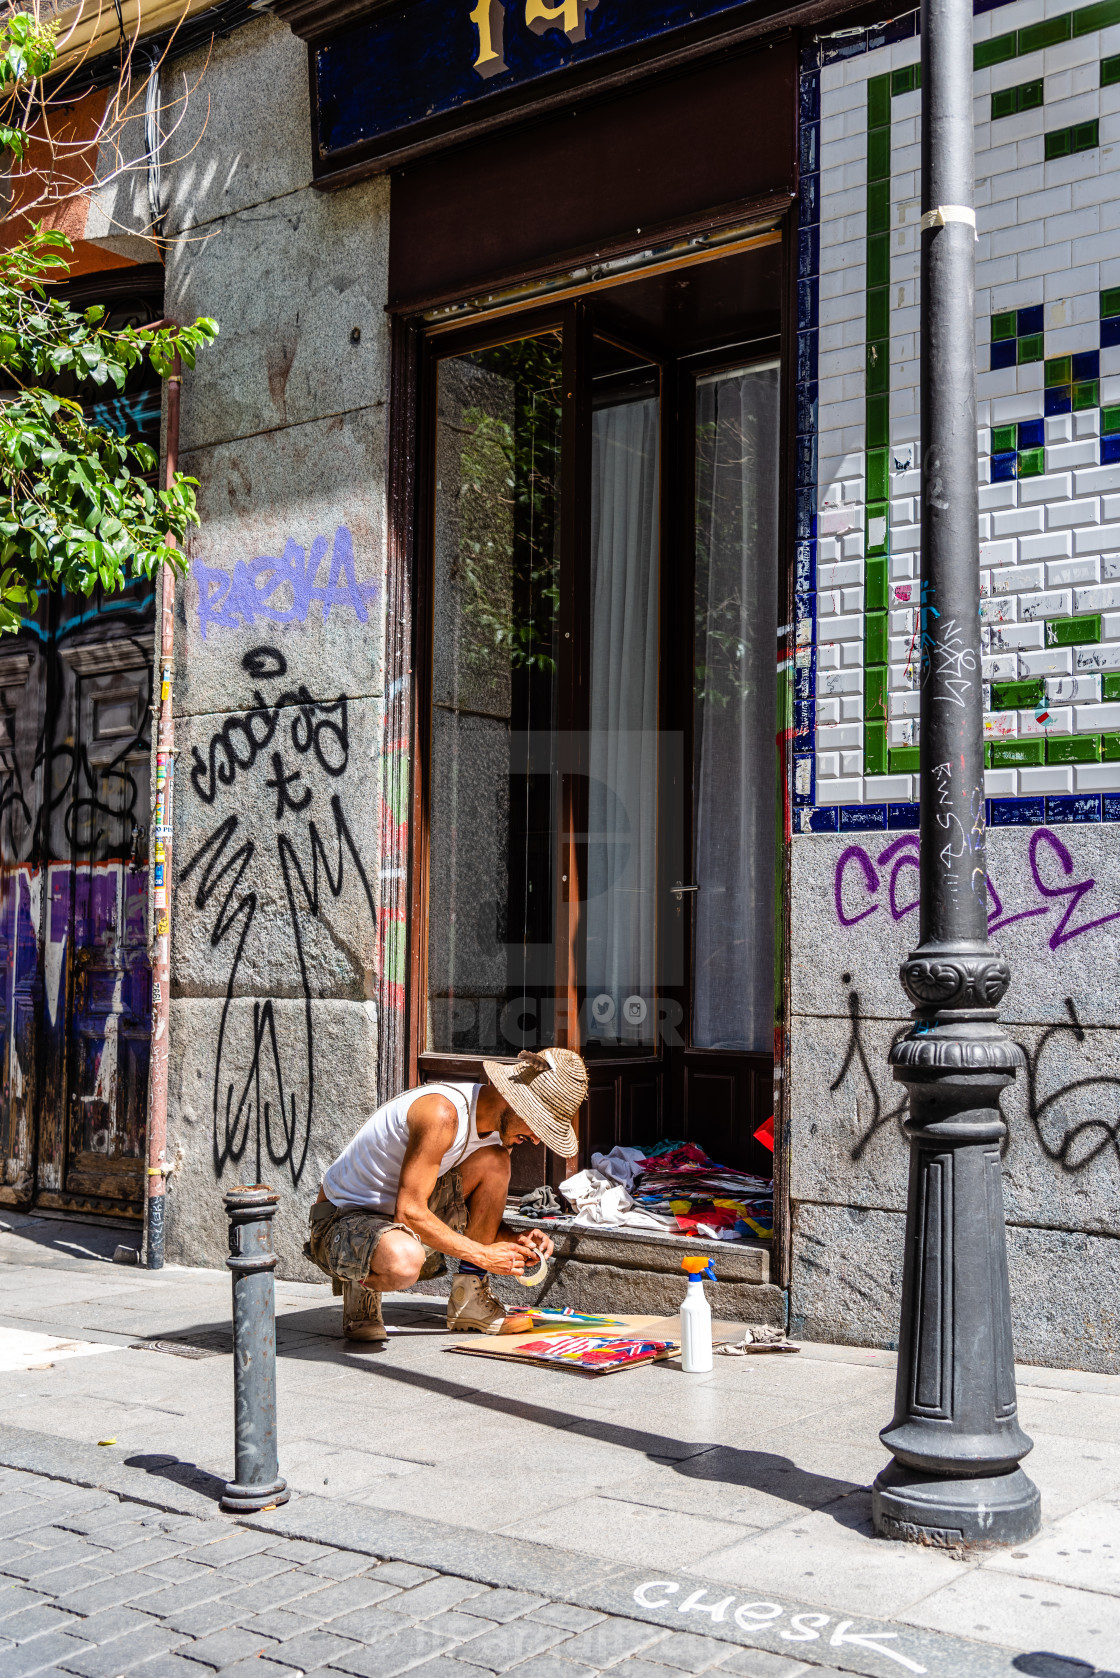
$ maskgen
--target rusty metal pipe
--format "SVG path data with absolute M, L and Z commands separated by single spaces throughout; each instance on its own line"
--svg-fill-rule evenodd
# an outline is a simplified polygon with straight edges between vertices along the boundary
M 172 829 L 175 753 L 173 706 L 175 574 L 166 564 L 160 572 L 160 646 L 158 715 L 156 741 L 156 800 L 151 826 L 152 910 L 151 962 L 153 982 L 147 1142 L 146 1257 L 149 1270 L 164 1267 L 169 1046 L 170 972 L 170 907 L 172 872 Z M 177 352 L 167 384 L 167 425 L 163 488 L 171 488 L 178 467 L 182 362 Z M 180 323 L 167 319 L 155 323 L 157 327 L 175 326 Z

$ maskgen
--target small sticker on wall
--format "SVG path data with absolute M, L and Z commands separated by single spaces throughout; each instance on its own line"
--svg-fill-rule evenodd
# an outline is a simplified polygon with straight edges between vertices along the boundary
M 167 905 L 166 900 L 166 888 L 160 888 L 155 890 L 154 895 L 154 904 L 157 909 L 166 909 Z

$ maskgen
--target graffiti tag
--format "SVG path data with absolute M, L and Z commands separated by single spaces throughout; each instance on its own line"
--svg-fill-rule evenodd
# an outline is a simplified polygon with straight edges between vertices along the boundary
M 307 954 L 307 938 L 328 907 L 322 885 L 334 900 L 358 886 L 375 933 L 378 919 L 371 886 L 339 793 L 331 790 L 346 773 L 350 759 L 346 694 L 331 703 L 313 702 L 304 688 L 276 693 L 271 703 L 256 690 L 254 708 L 226 719 L 203 753 L 195 746 L 190 782 L 196 797 L 208 807 L 274 743 L 291 748 L 304 759 L 302 768 L 287 769 L 280 749 L 269 752 L 272 775 L 264 785 L 276 795 L 275 822 L 301 816 L 318 796 L 331 812 L 269 836 L 259 820 L 242 825 L 242 815 L 231 813 L 218 823 L 181 869 L 180 884 L 192 883 L 195 909 L 213 914 L 209 935 L 211 949 L 226 948 L 226 989 L 217 1036 L 212 1087 L 213 1162 L 216 1176 L 252 1148 L 259 1179 L 265 1153 L 272 1164 L 285 1164 L 298 1187 L 308 1155 L 316 1091 L 313 998 L 316 994 Z M 272 999 L 254 1002 L 251 1032 L 235 1034 L 231 1019 L 240 969 L 261 898 L 253 882 L 273 847 L 291 923 L 303 1006 L 302 1043 L 287 1058 L 280 1045 Z M 243 656 L 242 667 L 262 683 L 286 676 L 286 660 L 275 647 L 254 647 Z
M 258 618 L 276 624 L 305 623 L 314 604 L 319 603 L 324 624 L 333 608 L 351 609 L 362 624 L 368 623 L 368 608 L 377 595 L 376 584 L 357 580 L 352 535 L 345 525 L 336 528 L 326 583 L 318 581 L 328 549 L 328 537 L 315 536 L 309 551 L 289 538 L 280 557 L 264 556 L 236 563 L 232 573 L 194 559 L 190 573 L 196 584 L 199 633 L 205 641 L 209 626 L 237 630 L 254 628 Z
M 1042 901 L 1012 913 L 1005 912 L 1003 898 L 990 874 L 987 883 L 989 907 L 988 928 L 990 934 L 1015 922 L 1047 916 L 1062 907 L 1063 912 L 1047 938 L 1052 951 L 1071 940 L 1120 918 L 1120 910 L 1082 919 L 1092 909 L 1086 901 L 1098 884 L 1093 876 L 1078 879 L 1072 854 L 1057 834 L 1045 827 L 1033 831 L 1028 847 L 1029 883 Z M 919 840 L 916 834 L 908 833 L 886 844 L 874 857 L 858 843 L 844 848 L 836 862 L 833 885 L 835 915 L 840 926 L 847 928 L 859 924 L 885 907 L 896 922 L 918 909 Z

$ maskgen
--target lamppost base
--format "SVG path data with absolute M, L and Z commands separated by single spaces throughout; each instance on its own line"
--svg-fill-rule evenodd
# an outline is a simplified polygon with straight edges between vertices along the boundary
M 226 1483 L 220 1502 L 221 1510 L 232 1513 L 253 1513 L 285 1503 L 290 1499 L 291 1493 L 284 1478 L 278 1477 L 274 1482 L 262 1485 L 244 1485 L 233 1482 Z
M 872 1489 L 873 1520 L 877 1531 L 884 1537 L 946 1547 L 962 1544 L 999 1546 L 1025 1542 L 1037 1533 L 1041 1525 L 1040 1491 L 1019 1466 L 1004 1474 L 973 1479 L 947 1478 L 926 1475 L 891 1462 L 878 1474 Z

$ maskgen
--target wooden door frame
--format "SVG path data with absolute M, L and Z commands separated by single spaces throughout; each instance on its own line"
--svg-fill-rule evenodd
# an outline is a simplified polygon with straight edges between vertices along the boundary
M 431 455 L 434 432 L 434 366 L 451 347 L 500 343 L 568 319 L 572 338 L 583 298 L 551 300 L 544 293 L 537 308 L 520 303 L 508 315 L 458 319 L 453 328 L 408 312 L 393 316 L 389 426 L 388 568 L 385 621 L 393 627 L 386 641 L 386 735 L 403 744 L 407 725 L 407 770 L 397 770 L 397 788 L 407 772 L 409 819 L 382 848 L 382 879 L 392 878 L 394 923 L 407 929 L 406 948 L 397 953 L 404 983 L 381 975 L 380 1097 L 427 1077 L 477 1077 L 480 1056 L 456 1054 L 433 1056 L 420 1049 L 426 1010 L 430 696 L 434 579 L 427 561 L 433 522 Z M 788 816 L 793 757 L 791 730 L 779 728 L 775 770 L 786 793 L 775 920 L 775 994 L 782 999 L 774 1033 L 774 1231 L 772 1277 L 782 1287 L 789 1275 L 789 1052 L 788 1031 L 791 831 Z M 797 323 L 797 201 L 776 219 L 782 242 L 781 324 L 777 349 L 780 357 L 781 435 L 779 470 L 779 616 L 784 627 L 793 621 L 795 565 L 795 362 Z M 661 720 L 683 689 L 679 672 L 663 662 L 660 689 Z M 674 425 L 680 426 L 684 386 L 691 396 L 692 380 L 676 379 Z M 670 493 L 667 473 L 662 473 L 662 547 L 669 539 L 665 502 Z M 793 657 L 789 630 L 776 649 L 779 658 Z M 686 824 L 684 863 L 691 858 L 690 824 Z M 667 567 L 662 566 L 662 601 L 666 600 Z M 662 382 L 663 415 L 667 414 L 667 380 Z M 691 938 L 684 977 L 690 973 Z M 758 208 L 772 210 L 772 199 Z
M 423 1046 L 426 1019 L 430 850 L 431 690 L 435 597 L 434 567 L 426 560 L 433 548 L 435 521 L 434 451 L 437 413 L 437 373 L 439 361 L 558 328 L 563 331 L 563 410 L 561 441 L 560 495 L 570 497 L 576 486 L 576 405 L 579 393 L 573 375 L 574 338 L 583 325 L 574 303 L 545 303 L 540 309 L 517 315 L 512 321 L 490 318 L 483 322 L 464 322 L 453 331 L 423 332 L 418 322 L 410 323 L 417 336 L 413 388 L 414 417 L 406 432 L 411 435 L 416 455 L 412 531 L 413 673 L 411 759 L 412 768 L 411 813 L 408 870 L 410 888 L 408 1006 L 406 1030 L 408 1083 L 479 1075 L 481 1056 L 427 1051 Z M 576 697 L 572 671 L 579 630 L 573 619 L 573 650 L 562 663 L 558 681 L 559 729 L 566 727 L 565 709 Z M 572 572 L 577 534 L 560 521 L 560 565 Z M 559 630 L 562 643 L 567 607 L 562 595 Z M 560 857 L 556 858 L 556 879 L 560 881 Z

